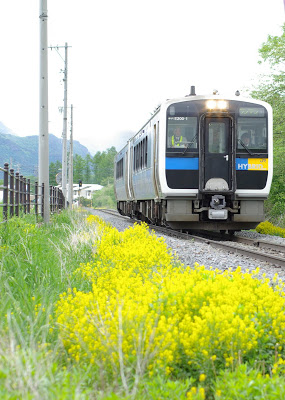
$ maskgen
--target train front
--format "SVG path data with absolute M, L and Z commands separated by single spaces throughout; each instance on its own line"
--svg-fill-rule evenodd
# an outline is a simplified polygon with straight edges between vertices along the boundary
M 272 179 L 272 114 L 271 107 L 266 103 L 259 101 L 237 98 L 227 99 L 216 96 L 207 97 L 199 96 L 193 96 L 167 104 L 165 109 L 166 118 L 165 179 L 166 208 L 165 219 L 168 225 L 175 229 L 204 229 L 226 231 L 232 232 L 236 230 L 255 228 L 259 222 L 264 220 L 264 201 L 268 196 Z

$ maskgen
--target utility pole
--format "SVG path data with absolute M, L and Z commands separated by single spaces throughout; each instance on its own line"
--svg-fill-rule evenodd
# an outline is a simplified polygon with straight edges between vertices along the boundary
M 67 182 L 67 66 L 68 46 L 66 42 L 65 44 L 65 58 L 64 79 L 64 99 L 63 120 L 63 132 L 62 136 L 63 140 L 62 149 L 62 189 L 65 201 L 65 207 L 66 209 L 67 201 L 67 190 L 66 186 Z
M 64 97 L 63 118 L 63 125 L 62 140 L 63 138 L 62 147 L 62 191 L 64 196 L 65 202 L 65 208 L 67 204 L 67 88 L 68 66 L 68 47 L 71 47 L 66 43 L 65 42 L 65 46 L 54 46 L 50 47 L 51 49 L 55 49 L 58 51 L 59 48 L 63 48 L 64 47 L 65 51 L 64 66 L 64 71 L 63 69 L 64 77 L 63 79 L 64 83 Z
M 69 161 L 69 180 L 68 189 L 69 187 L 68 194 L 69 208 L 72 209 L 73 201 L 73 105 L 71 105 L 71 119 L 70 138 L 70 142 Z
M 47 34 L 47 0 L 40 0 L 39 14 L 40 22 L 40 72 L 39 95 L 39 174 L 38 178 L 40 187 L 40 193 L 42 196 L 42 184 L 44 184 L 44 195 L 41 199 L 41 204 L 44 200 L 44 222 L 49 224 L 50 216 L 49 191 L 49 144 L 48 121 L 48 57 Z

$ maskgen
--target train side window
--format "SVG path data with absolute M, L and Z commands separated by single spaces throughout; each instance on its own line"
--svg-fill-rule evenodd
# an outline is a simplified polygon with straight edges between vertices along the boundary
M 147 150 L 148 142 L 148 137 L 146 137 L 145 140 L 145 167 L 147 167 L 147 163 L 148 149 Z
M 119 179 L 123 177 L 123 158 L 119 160 L 116 164 L 116 179 Z
M 143 140 L 143 161 L 142 168 L 145 168 L 145 137 Z
M 144 164 L 144 140 L 142 140 L 141 145 L 141 168 L 143 168 Z
M 142 166 L 142 140 L 139 144 L 140 154 L 139 163 L 139 167 L 141 170 Z
M 138 171 L 138 170 L 146 168 L 147 166 L 148 148 L 147 150 L 148 141 L 146 136 L 145 138 L 140 141 L 134 148 L 133 168 L 134 171 Z
M 139 147 L 137 144 L 134 148 L 134 169 L 136 172 L 139 168 Z

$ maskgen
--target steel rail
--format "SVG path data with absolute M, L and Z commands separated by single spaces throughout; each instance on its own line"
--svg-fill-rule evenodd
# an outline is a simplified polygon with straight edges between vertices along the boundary
M 203 243 L 207 244 L 213 247 L 228 251 L 230 253 L 236 253 L 241 255 L 246 256 L 259 260 L 267 262 L 267 263 L 280 266 L 285 267 L 285 256 L 280 257 L 275 255 L 267 254 L 250 249 L 241 248 L 234 245 L 235 244 L 227 243 L 219 240 L 225 240 L 232 241 L 249 244 L 256 246 L 260 248 L 268 248 L 283 252 L 285 252 L 285 246 L 272 243 L 267 241 L 243 238 L 234 236 L 224 235 L 216 235 L 217 240 L 210 239 L 206 237 L 194 235 L 190 233 L 186 233 L 173 230 L 167 228 L 154 225 L 148 224 L 150 229 L 152 229 L 158 232 L 177 237 L 186 240 L 192 240 Z M 107 213 L 115 216 L 120 217 L 126 220 L 134 222 L 141 222 L 119 214 L 119 213 L 113 210 L 108 210 L 102 209 L 98 211 Z

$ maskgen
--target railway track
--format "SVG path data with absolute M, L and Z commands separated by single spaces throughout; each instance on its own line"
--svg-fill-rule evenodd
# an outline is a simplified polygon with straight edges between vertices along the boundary
M 181 239 L 195 241 L 207 244 L 215 248 L 218 248 L 229 253 L 237 253 L 257 260 L 261 260 L 275 266 L 285 267 L 285 246 L 265 240 L 258 240 L 237 236 L 235 236 L 210 232 L 195 234 L 176 231 L 167 228 L 149 224 L 149 227 L 155 231 L 170 236 L 174 236 Z M 99 210 L 101 211 L 116 216 L 114 217 L 122 218 L 130 223 L 139 222 L 137 221 L 121 215 L 117 212 L 113 210 Z

